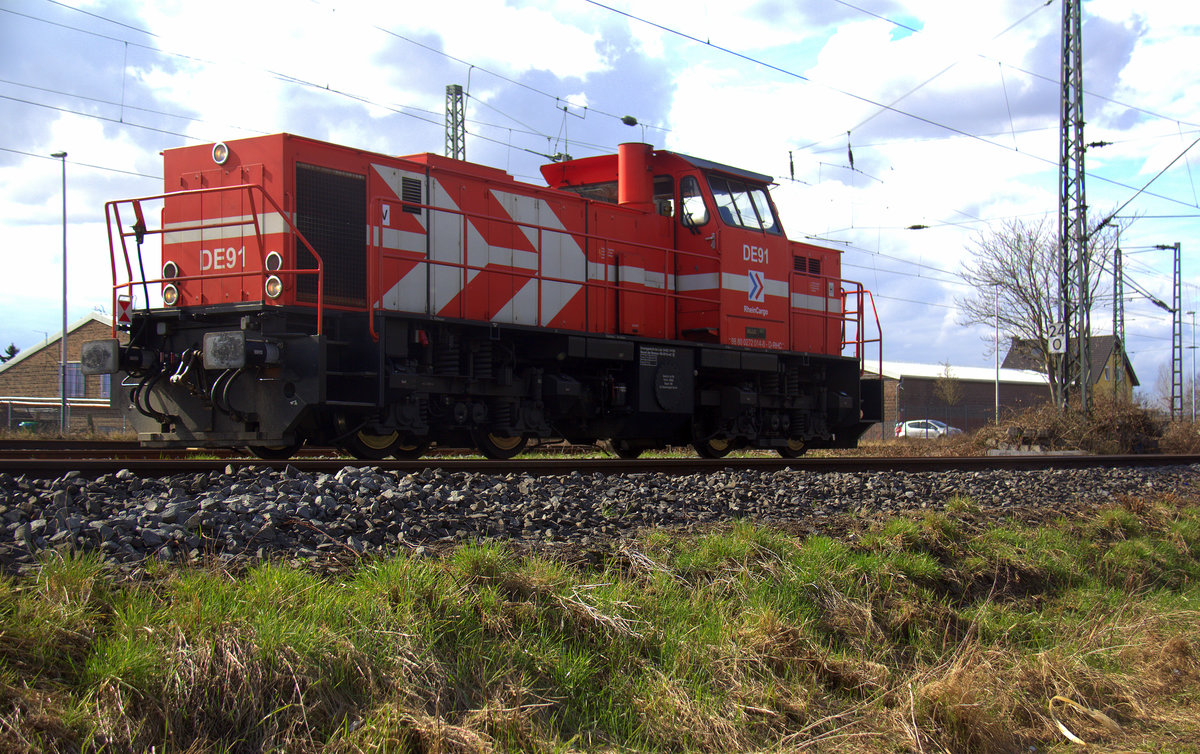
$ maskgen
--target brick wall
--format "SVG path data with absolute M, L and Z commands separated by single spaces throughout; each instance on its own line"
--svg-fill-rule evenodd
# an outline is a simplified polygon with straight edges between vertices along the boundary
M 60 399 L 60 378 L 61 340 L 55 338 L 37 351 L 17 354 L 21 358 L 0 372 L 0 428 L 15 428 L 22 422 L 36 422 L 40 430 L 56 431 L 60 425 L 60 404 L 52 399 Z M 70 430 L 78 432 L 95 431 L 100 432 L 124 430 L 125 422 L 119 412 L 107 407 L 107 400 L 102 388 L 103 375 L 84 376 L 84 394 L 78 397 L 94 403 L 104 400 L 104 405 L 72 405 L 70 409 Z M 67 362 L 79 362 L 83 342 L 112 337 L 111 325 L 92 318 L 70 331 L 67 340 Z
M 905 377 L 900 386 L 896 407 L 900 421 L 928 418 L 941 420 L 967 431 L 973 431 L 994 420 L 996 396 L 994 382 L 958 380 L 963 395 L 955 405 L 949 405 L 934 392 L 938 379 Z M 1019 384 L 1000 382 L 1000 399 L 1001 419 L 1011 414 L 1049 401 L 1051 396 L 1046 385 Z
M 53 339 L 50 343 L 36 352 L 27 354 L 19 361 L 0 373 L 0 396 L 43 397 L 59 397 L 59 367 L 61 356 L 61 340 Z M 111 326 L 92 319 L 69 333 L 67 341 L 67 362 L 79 362 L 83 342 L 111 337 Z M 101 398 L 101 377 L 97 375 L 85 377 L 85 398 Z

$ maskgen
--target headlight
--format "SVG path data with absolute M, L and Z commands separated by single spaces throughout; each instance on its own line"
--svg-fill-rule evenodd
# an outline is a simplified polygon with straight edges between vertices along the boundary
M 178 265 L 172 261 L 167 261 L 162 268 L 162 275 L 163 279 L 176 279 L 180 274 Z
M 278 298 L 283 293 L 283 285 L 281 280 L 278 276 L 272 275 L 267 278 L 264 288 L 266 295 L 272 299 Z
M 212 158 L 215 163 L 222 166 L 227 160 L 229 155 L 229 148 L 223 143 L 217 143 L 213 145 L 212 154 Z
M 170 284 L 163 286 L 162 295 L 163 301 L 166 306 L 173 306 L 178 302 L 179 294 L 178 290 L 175 285 Z
M 272 272 L 277 271 L 282 268 L 282 257 L 278 252 L 272 251 L 267 254 L 265 261 L 265 266 L 267 270 Z

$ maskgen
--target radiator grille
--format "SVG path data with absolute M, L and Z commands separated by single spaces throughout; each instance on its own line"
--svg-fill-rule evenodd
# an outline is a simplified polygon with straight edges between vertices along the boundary
M 421 214 L 422 210 L 421 206 L 414 206 L 422 203 L 422 182 L 418 179 L 407 177 L 401 177 L 402 200 L 405 202 L 411 202 L 415 204 L 402 204 L 403 211 L 414 214 Z
M 821 275 L 821 260 L 818 258 L 808 258 L 801 256 L 794 256 L 793 263 L 794 271 L 811 275 Z
M 326 303 L 361 307 L 365 302 L 366 192 L 364 176 L 308 165 L 296 164 L 296 226 L 320 255 L 324 265 L 324 297 Z M 300 300 L 316 301 L 317 281 L 315 275 L 303 275 L 298 277 L 297 288 Z M 303 244 L 298 244 L 297 254 L 298 265 L 301 269 L 315 267 L 315 261 Z

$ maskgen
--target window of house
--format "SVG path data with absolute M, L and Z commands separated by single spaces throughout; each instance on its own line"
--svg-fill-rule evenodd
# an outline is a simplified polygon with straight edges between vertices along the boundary
M 66 363 L 65 384 L 66 397 L 74 398 L 79 397 L 84 397 L 85 392 L 84 385 L 84 376 L 82 372 L 80 362 L 70 362 Z

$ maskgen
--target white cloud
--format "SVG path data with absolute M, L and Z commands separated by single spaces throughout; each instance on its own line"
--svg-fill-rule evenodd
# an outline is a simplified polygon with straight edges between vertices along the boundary
M 210 141 L 283 130 L 393 153 L 441 150 L 444 84 L 471 82 L 470 118 L 497 123 L 500 129 L 472 128 L 471 156 L 525 176 L 536 175 L 536 151 L 559 149 L 559 142 L 522 134 L 523 124 L 554 137 L 566 126 L 573 143 L 612 145 L 634 133 L 594 111 L 660 115 L 670 131 L 646 134 L 661 146 L 787 178 L 791 151 L 799 184 L 783 180 L 774 193 L 789 233 L 826 235 L 852 244 L 850 276 L 877 285 L 889 346 L 966 364 L 988 362 L 978 333 L 957 326 L 948 305 L 956 294 L 931 267 L 957 271 L 973 234 L 992 220 L 1056 212 L 1058 7 L 944 0 L 878 4 L 877 12 L 921 27 L 913 34 L 839 4 L 762 1 L 742 9 L 710 0 L 673 0 L 649 6 L 613 0 L 615 7 L 812 79 L 807 82 L 592 5 L 558 0 L 391 5 L 371 0 L 158 2 L 92 3 L 88 10 L 154 31 L 152 38 L 60 8 L 16 0 L 20 12 L 161 48 L 162 54 L 131 46 L 124 78 L 119 72 L 125 49 L 117 42 L 27 20 L 20 24 L 46 58 L 24 61 L 0 46 L 0 78 L 196 118 L 171 118 L 5 85 L 0 93 L 113 118 L 117 123 L 2 101 L 0 107 L 16 127 L 0 147 L 41 155 L 67 148 L 71 271 L 80 314 L 107 301 L 108 256 L 101 209 L 108 198 L 158 193 L 158 182 L 85 167 L 91 165 L 152 174 L 160 172 L 159 149 L 189 143 L 177 133 Z M 1089 204 L 1115 208 L 1194 140 L 1200 120 L 1200 69 L 1188 63 L 1200 24 L 1200 5 L 1152 0 L 1132 9 L 1124 0 L 1089 0 L 1083 10 L 1106 37 L 1085 51 L 1096 70 L 1084 82 L 1125 104 L 1089 97 L 1088 138 L 1115 142 L 1089 154 Z M 9 273 L 0 287 L 6 314 L 0 340 L 28 344 L 58 326 L 53 302 L 61 236 L 58 162 L 0 152 L 0 225 Z M 1141 215 L 1194 214 L 1200 168 L 1199 150 L 1167 173 L 1128 210 Z M 1196 220 L 1143 218 L 1126 230 L 1130 246 L 1192 239 Z M 1166 347 L 1133 301 L 1130 333 L 1145 339 L 1138 358 L 1157 358 Z M 588 117 L 568 119 L 536 88 L 588 109 Z M 1200 276 L 1186 270 L 1185 306 L 1195 309 Z M 530 86 L 522 88 L 419 46 L 424 45 Z M 933 123 L 877 108 L 924 84 L 896 107 Z M 847 141 L 854 149 L 857 172 L 848 171 Z M 427 122 L 394 113 L 403 104 Z M 902 229 L 916 222 L 933 227 L 919 232 Z M 957 135 L 940 123 L 993 142 Z M 1161 114 L 1131 113 L 1127 104 Z M 1163 259 L 1150 268 L 1170 274 Z

